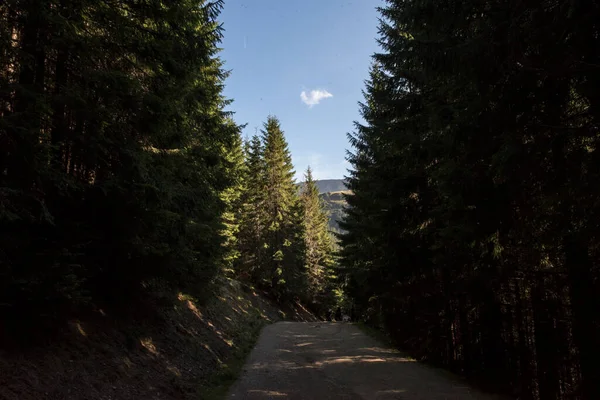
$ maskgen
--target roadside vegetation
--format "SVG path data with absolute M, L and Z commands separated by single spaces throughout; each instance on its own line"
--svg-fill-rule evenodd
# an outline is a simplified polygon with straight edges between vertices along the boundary
M 380 11 L 380 52 L 375 54 L 361 109 L 364 120 L 350 136 L 352 147 L 346 211 L 342 222 L 341 249 L 345 292 L 365 320 L 382 328 L 415 357 L 466 376 L 491 389 L 523 399 L 600 399 L 598 352 L 600 348 L 600 261 L 598 229 L 600 99 L 596 89 L 600 80 L 599 5 L 573 2 L 416 1 L 388 1 Z
M 411 355 L 474 380 L 489 389 L 527 400 L 600 399 L 600 353 L 600 186 L 600 5 L 583 1 L 386 1 L 380 12 L 379 44 L 360 106 L 362 120 L 350 135 L 348 179 L 322 182 L 330 193 L 321 193 L 309 166 L 298 183 L 282 119 L 265 114 L 263 127 L 246 140 L 223 92 L 228 74 L 220 57 L 222 0 L 4 0 L 0 2 L 0 377 L 0 397 L 25 399 L 188 398 L 221 396 L 235 377 L 263 324 L 281 319 L 304 320 L 350 317 L 382 330 Z

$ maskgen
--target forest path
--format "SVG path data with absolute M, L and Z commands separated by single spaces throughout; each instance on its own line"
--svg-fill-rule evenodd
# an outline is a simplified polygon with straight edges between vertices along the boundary
M 341 323 L 313 323 L 281 322 L 269 326 L 264 329 L 244 368 L 243 374 L 230 390 L 227 399 L 274 399 L 297 400 L 346 399 L 350 400 L 371 399 L 386 400 L 390 399 L 455 400 L 488 400 L 497 398 L 479 392 L 435 369 L 423 365 L 383 345 L 361 331 L 356 325 Z

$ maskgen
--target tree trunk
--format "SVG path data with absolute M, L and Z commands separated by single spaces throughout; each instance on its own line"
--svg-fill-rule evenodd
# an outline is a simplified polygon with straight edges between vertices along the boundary
M 575 343 L 578 349 L 581 372 L 581 399 L 600 399 L 600 364 L 597 358 L 600 349 L 599 310 L 598 293 L 595 289 L 593 276 L 591 272 L 592 264 L 589 256 L 587 243 L 583 239 L 572 234 L 564 237 L 565 263 L 569 279 L 573 324 L 573 335 Z

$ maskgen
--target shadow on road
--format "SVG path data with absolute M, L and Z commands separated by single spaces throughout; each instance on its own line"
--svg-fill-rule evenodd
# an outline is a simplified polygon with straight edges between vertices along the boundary
M 339 323 L 278 323 L 265 329 L 245 368 L 243 376 L 231 390 L 229 398 L 246 399 L 393 399 L 490 399 L 459 382 L 454 381 L 432 369 L 424 366 L 393 349 L 387 348 L 363 333 L 355 325 Z

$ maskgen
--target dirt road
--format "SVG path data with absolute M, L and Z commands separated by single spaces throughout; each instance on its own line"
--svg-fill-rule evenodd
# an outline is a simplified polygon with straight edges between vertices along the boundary
M 264 329 L 255 348 L 251 354 L 240 378 L 231 389 L 227 399 L 290 399 L 297 400 L 345 399 L 350 400 L 371 399 L 386 400 L 390 399 L 421 400 L 488 400 L 496 398 L 482 394 L 450 378 L 445 374 L 404 357 L 401 353 L 384 346 L 362 332 L 355 325 L 339 323 L 310 323 L 282 322 L 271 325 Z

